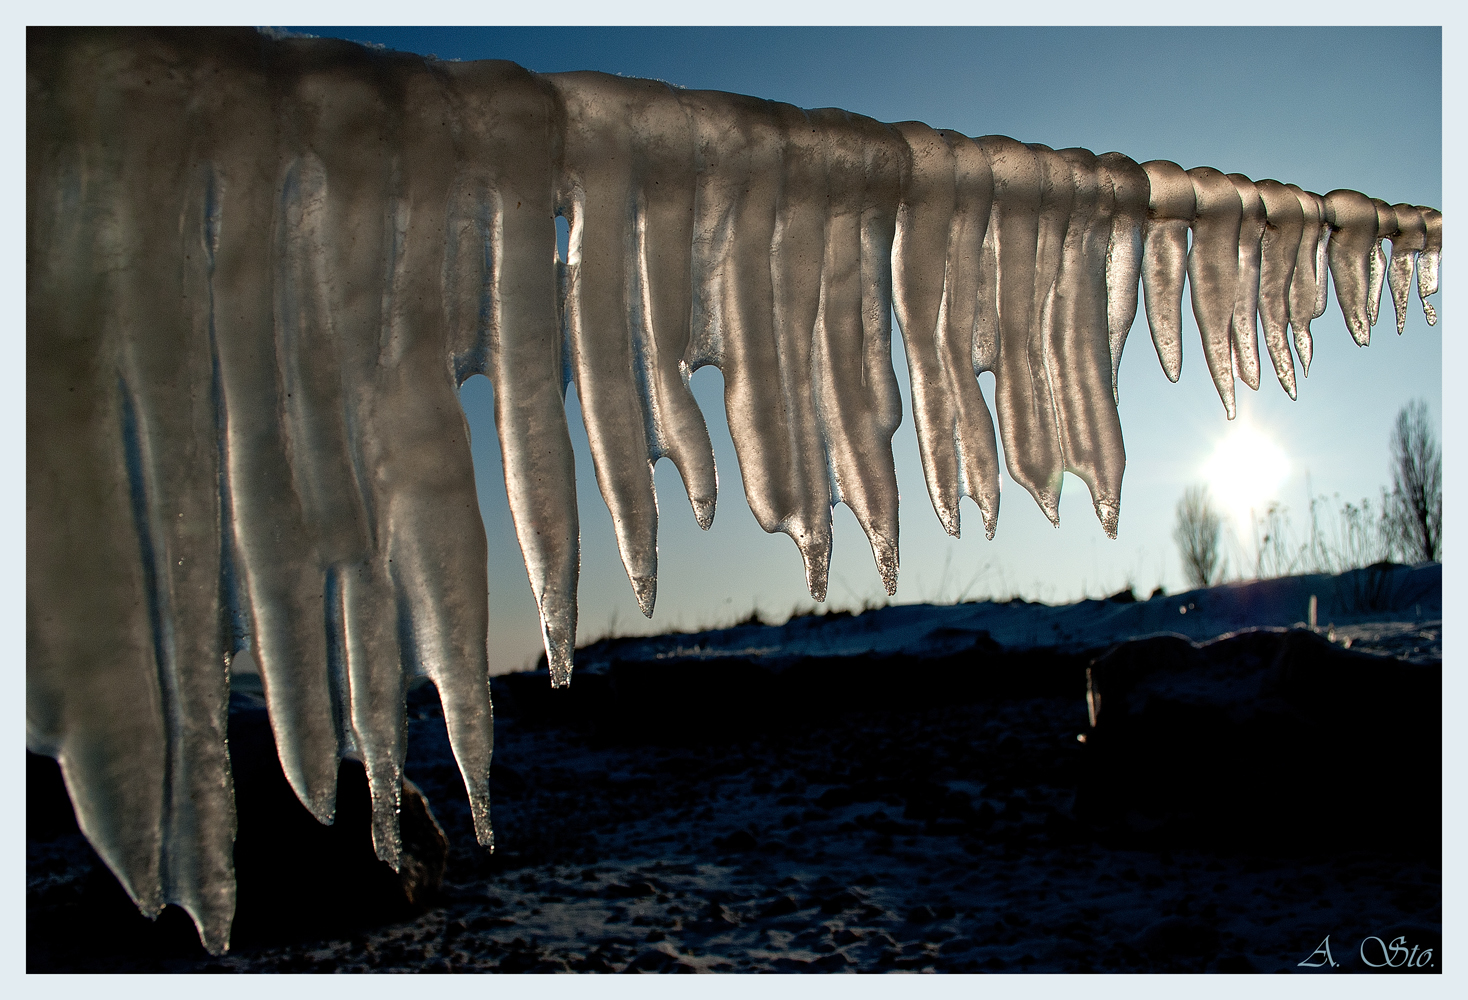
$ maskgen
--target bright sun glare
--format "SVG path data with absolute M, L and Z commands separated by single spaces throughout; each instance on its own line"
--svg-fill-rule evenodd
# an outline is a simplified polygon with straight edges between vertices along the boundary
M 1231 425 L 1204 466 L 1204 472 L 1211 492 L 1217 504 L 1240 523 L 1247 523 L 1251 510 L 1261 516 L 1269 502 L 1277 498 L 1278 491 L 1289 471 L 1289 461 L 1282 447 L 1257 428 L 1240 420 Z

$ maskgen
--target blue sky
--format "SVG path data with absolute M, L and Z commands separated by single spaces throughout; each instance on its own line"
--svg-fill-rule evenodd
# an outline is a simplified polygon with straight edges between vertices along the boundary
M 734 91 L 811 107 L 837 106 L 885 121 L 918 120 L 975 135 L 1000 133 L 1028 142 L 1122 151 L 1140 162 L 1157 157 L 1294 183 L 1319 192 L 1348 187 L 1394 202 L 1442 206 L 1441 32 L 1437 29 L 736 28 L 732 29 L 336 28 L 293 28 L 447 58 L 505 58 L 540 72 L 588 69 L 661 79 L 683 87 Z M 1205 369 L 1187 308 L 1183 376 L 1174 386 L 1161 374 L 1140 310 L 1120 368 L 1121 414 L 1128 456 L 1118 540 L 1104 538 L 1083 483 L 1067 475 L 1058 530 L 1006 476 L 996 539 L 985 541 L 977 509 L 965 502 L 963 539 L 944 536 L 925 493 L 913 432 L 901 347 L 893 351 L 906 411 L 894 441 L 902 497 L 900 602 L 1020 595 L 1055 602 L 1111 593 L 1123 587 L 1182 589 L 1183 580 L 1171 534 L 1174 505 L 1186 486 L 1203 478 L 1203 465 L 1229 427 Z M 661 510 L 659 601 L 650 623 L 639 614 L 613 543 L 609 515 L 596 489 L 574 396 L 568 408 L 577 454 L 582 543 L 580 637 L 726 624 L 756 610 L 773 621 L 810 606 L 796 549 L 786 536 L 763 534 L 746 506 L 723 415 L 721 376 L 706 367 L 692 381 L 714 440 L 721 492 L 713 529 L 699 532 L 670 462 L 660 462 L 656 474 Z M 1316 358 L 1293 403 L 1267 372 L 1257 394 L 1240 385 L 1239 415 L 1281 446 L 1290 468 L 1277 492 L 1299 529 L 1307 512 L 1306 475 L 1315 494 L 1373 498 L 1386 480 L 1389 424 L 1405 401 L 1423 397 L 1436 421 L 1442 412 L 1442 297 L 1439 326 L 1428 328 L 1414 299 L 1405 335 L 1396 337 L 1389 301 L 1368 350 L 1351 343 L 1332 295 L 1329 311 L 1313 324 Z M 518 668 L 535 658 L 539 643 L 534 607 L 507 513 L 487 380 L 475 377 L 463 388 L 491 554 L 491 664 L 498 670 Z M 856 607 L 885 598 L 865 537 L 845 507 L 837 510 L 828 607 Z

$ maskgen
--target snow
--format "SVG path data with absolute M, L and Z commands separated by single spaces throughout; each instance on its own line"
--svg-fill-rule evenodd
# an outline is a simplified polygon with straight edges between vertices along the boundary
M 1176 634 L 1200 643 L 1244 628 L 1289 628 L 1306 626 L 1310 596 L 1316 595 L 1320 631 L 1356 645 L 1399 655 L 1432 658 L 1441 656 L 1441 565 L 1433 564 L 1417 568 L 1393 567 L 1377 578 L 1364 569 L 1338 577 L 1318 574 L 1227 584 L 1213 588 L 1133 600 L 1103 599 L 1053 606 L 1022 601 L 966 603 L 948 606 L 900 605 L 872 609 L 857 615 L 806 615 L 778 625 L 750 624 L 689 635 L 626 638 L 599 642 L 577 652 L 578 673 L 602 673 L 614 662 L 678 661 L 693 666 L 700 661 L 731 657 L 757 658 L 773 671 L 806 657 L 910 656 L 919 658 L 940 657 L 971 649 L 981 637 L 1009 651 L 1037 649 L 1098 650 L 1116 642 L 1162 634 Z M 1368 583 L 1384 597 L 1372 608 L 1362 594 Z

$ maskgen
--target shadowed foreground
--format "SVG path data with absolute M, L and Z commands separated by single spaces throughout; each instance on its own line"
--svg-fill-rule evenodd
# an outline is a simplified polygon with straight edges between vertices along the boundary
M 1249 632 L 1199 646 L 1180 639 L 1139 640 L 1105 651 L 1003 650 L 989 640 L 947 657 L 807 658 L 773 672 L 759 658 L 677 663 L 617 658 L 615 644 L 599 651 L 611 666 L 552 692 L 544 672 L 496 678 L 495 854 L 479 850 L 432 686 L 411 692 L 408 777 L 427 795 L 451 845 L 441 893 L 415 912 L 383 865 L 377 888 L 332 874 L 333 851 L 373 866 L 365 782 L 344 765 L 341 826 L 300 830 L 342 839 L 315 862 L 276 879 L 313 846 L 278 836 L 271 861 L 241 864 L 241 907 L 230 954 L 210 959 L 176 907 L 153 925 L 140 917 L 48 794 L 47 772 L 35 766 L 28 787 L 28 971 L 600 971 L 1135 971 L 1296 972 L 1328 934 L 1338 971 L 1362 971 L 1363 938 L 1433 949 L 1427 972 L 1440 971 L 1439 636 L 1435 622 L 1361 653 L 1302 629 Z M 1249 711 L 1217 706 L 1219 686 L 1248 690 Z M 1088 666 L 1101 708 L 1093 729 L 1086 700 Z M 279 776 L 282 809 L 298 807 Z

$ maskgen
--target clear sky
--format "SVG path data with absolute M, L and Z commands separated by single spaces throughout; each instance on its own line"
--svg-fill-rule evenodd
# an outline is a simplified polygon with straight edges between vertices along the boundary
M 1441 31 L 1430 29 L 737 28 L 733 29 L 329 28 L 295 28 L 449 59 L 504 58 L 541 72 L 593 69 L 781 100 L 808 108 L 835 106 L 886 121 L 919 120 L 972 135 L 1005 134 L 1027 142 L 1124 152 L 1139 162 L 1156 158 L 1297 184 L 1317 192 L 1349 187 L 1389 201 L 1442 207 Z M 1207 373 L 1187 306 L 1181 383 L 1170 385 L 1156 362 L 1142 309 L 1128 341 L 1120 374 L 1121 415 L 1128 458 L 1117 541 L 1103 536 L 1084 484 L 1067 474 L 1057 530 L 1006 473 L 996 539 L 986 542 L 977 508 L 965 500 L 961 541 L 944 535 L 928 500 L 918 460 L 902 349 L 894 336 L 894 362 L 903 392 L 905 418 L 893 441 L 902 496 L 900 603 L 1018 595 L 1058 602 L 1112 593 L 1130 583 L 1141 593 L 1185 586 L 1171 533 L 1174 507 L 1185 486 L 1204 480 L 1206 464 L 1230 428 Z M 655 475 L 661 507 L 658 606 L 651 622 L 641 617 L 618 557 L 606 508 L 597 491 L 573 393 L 567 406 L 576 450 L 582 542 L 579 638 L 728 624 L 755 610 L 775 622 L 810 604 L 796 547 L 785 535 L 764 535 L 747 508 L 723 414 L 721 376 L 705 367 L 692 380 L 714 442 L 720 492 L 714 528 L 699 532 L 671 462 L 660 462 Z M 1282 392 L 1266 359 L 1258 393 L 1239 385 L 1239 418 L 1283 451 L 1286 471 L 1276 491 L 1297 529 L 1304 527 L 1308 493 L 1373 498 L 1388 480 L 1387 440 L 1395 413 L 1409 399 L 1424 398 L 1436 423 L 1442 412 L 1442 295 L 1438 327 L 1427 327 L 1414 294 L 1405 335 L 1396 336 L 1388 296 L 1369 349 L 1356 348 L 1343 326 L 1333 292 L 1327 314 L 1312 324 L 1316 355 L 1295 403 Z M 478 376 L 463 387 L 489 544 L 493 669 L 516 669 L 533 661 L 540 648 L 534 606 L 509 518 L 492 418 L 492 386 Z M 856 607 L 886 599 L 867 542 L 845 507 L 837 511 L 828 608 Z M 992 407 L 992 375 L 981 379 Z

